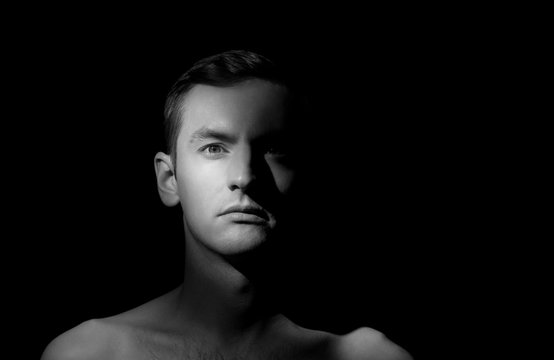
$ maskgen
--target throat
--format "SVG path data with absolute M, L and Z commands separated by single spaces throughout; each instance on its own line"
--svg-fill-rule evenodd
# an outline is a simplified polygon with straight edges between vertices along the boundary
M 237 269 L 237 265 L 217 254 L 207 251 L 198 251 L 201 249 L 187 249 L 184 279 L 177 297 L 177 306 L 179 317 L 183 323 L 194 326 L 218 337 L 233 338 L 239 334 L 254 333 L 263 328 L 265 323 L 275 315 L 276 311 L 269 297 L 241 270 Z

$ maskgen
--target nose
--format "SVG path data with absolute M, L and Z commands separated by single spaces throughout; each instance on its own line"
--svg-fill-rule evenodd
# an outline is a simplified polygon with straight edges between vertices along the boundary
M 253 156 L 250 147 L 245 146 L 245 147 L 236 152 L 232 157 L 228 167 L 228 187 L 231 191 L 238 190 L 247 191 L 255 181 L 256 177 L 253 165 Z

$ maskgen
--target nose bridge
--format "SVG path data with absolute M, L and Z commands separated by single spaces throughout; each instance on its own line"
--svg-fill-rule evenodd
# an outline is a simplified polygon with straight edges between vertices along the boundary
M 233 189 L 238 188 L 243 189 L 249 186 L 250 184 L 255 178 L 253 166 L 253 158 L 252 149 L 249 144 L 244 144 L 239 146 L 232 156 L 232 159 L 229 164 L 228 171 L 229 188 Z

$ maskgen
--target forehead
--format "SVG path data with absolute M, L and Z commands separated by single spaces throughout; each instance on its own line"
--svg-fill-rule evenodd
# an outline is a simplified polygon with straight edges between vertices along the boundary
M 285 130 L 286 122 L 288 115 L 288 90 L 283 86 L 259 79 L 251 79 L 229 87 L 218 87 L 206 85 L 197 85 L 190 90 L 183 103 L 181 136 L 189 136 L 201 128 L 210 128 L 253 136 L 263 135 L 269 132 L 281 131 Z

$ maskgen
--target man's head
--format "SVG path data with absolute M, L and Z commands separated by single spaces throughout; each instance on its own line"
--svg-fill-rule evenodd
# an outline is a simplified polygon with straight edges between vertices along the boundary
M 183 121 L 184 99 L 193 87 L 197 85 L 208 85 L 216 87 L 229 87 L 247 80 L 257 78 L 281 85 L 291 90 L 291 80 L 284 71 L 268 58 L 253 52 L 241 50 L 233 50 L 211 56 L 198 61 L 175 82 L 167 97 L 164 112 L 165 119 L 164 123 L 165 137 L 167 147 L 166 152 L 171 155 L 174 161 L 177 140 Z
M 210 249 L 226 255 L 238 254 L 255 248 L 266 241 L 275 231 L 282 220 L 282 212 L 286 196 L 291 190 L 296 171 L 294 158 L 295 144 L 295 119 L 299 114 L 296 100 L 285 77 L 271 61 L 259 55 L 244 51 L 232 51 L 201 60 L 179 79 L 170 92 L 166 105 L 166 132 L 169 154 L 158 153 L 155 160 L 159 191 L 163 202 L 169 206 L 181 204 L 186 235 L 200 241 Z

